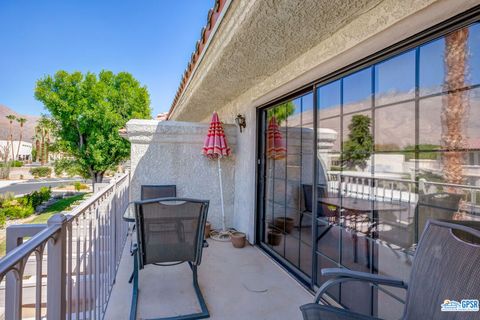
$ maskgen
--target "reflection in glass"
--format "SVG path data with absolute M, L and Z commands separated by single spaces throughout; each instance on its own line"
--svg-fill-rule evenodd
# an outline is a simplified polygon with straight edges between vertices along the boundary
M 318 87 L 316 99 L 318 120 L 313 118 L 313 93 L 307 94 L 267 110 L 267 122 L 274 117 L 278 136 L 273 135 L 268 146 L 277 145 L 280 149 L 277 156 L 266 156 L 265 210 L 264 215 L 267 231 L 278 231 L 281 237 L 265 236 L 271 247 L 284 256 L 304 275 L 311 275 L 312 252 L 318 261 L 313 276 L 319 286 L 326 280 L 320 273 L 321 268 L 340 266 L 355 270 L 408 279 L 416 246 L 428 219 L 467 220 L 480 221 L 480 97 L 480 88 L 473 86 L 480 84 L 480 26 L 476 24 L 465 29 L 460 29 L 448 35 L 330 83 Z M 352 310 L 389 317 L 394 314 L 400 315 L 402 307 L 392 296 L 404 299 L 404 292 L 390 288 L 379 289 L 351 284 L 332 289 L 330 293 L 336 300 Z M 315 120 L 317 125 L 317 141 L 313 141 Z M 375 93 L 375 105 L 372 109 L 372 93 Z M 418 84 L 418 96 L 414 89 Z
M 318 106 L 319 111 L 318 114 L 319 118 L 321 119 L 330 117 L 340 115 L 341 101 L 341 82 L 342 81 L 338 80 L 331 83 L 325 85 L 319 88 L 317 92 Z
M 428 146 L 432 149 L 479 149 L 480 147 L 480 116 L 480 88 L 464 91 L 461 98 L 464 105 L 457 116 L 458 118 L 449 117 L 445 116 L 455 109 L 448 106 L 460 97 L 444 95 L 421 99 L 419 103 L 419 142 L 423 150 Z
M 371 108 L 372 84 L 372 68 L 367 68 L 362 70 L 348 76 L 343 79 L 343 112 L 344 114 L 353 112 L 369 108 Z
M 309 268 L 311 273 L 311 215 L 304 218 L 302 203 L 303 197 L 302 184 L 311 183 L 312 177 L 311 166 L 313 155 L 313 94 L 309 93 L 292 100 L 284 102 L 266 111 L 267 118 L 266 135 L 266 174 L 267 178 L 266 187 L 267 198 L 266 227 L 264 231 L 266 241 L 269 246 L 296 267 L 305 270 Z M 301 250 L 306 250 L 305 245 L 310 246 L 310 259 L 306 254 L 302 254 Z
M 410 146 L 414 146 L 415 142 L 415 104 L 412 102 L 392 106 L 379 108 L 375 108 L 375 151 L 400 151 Z
M 410 51 L 402 54 L 380 63 L 375 66 L 375 102 L 376 106 L 388 104 L 398 101 L 407 100 L 413 98 L 415 94 L 415 50 Z
M 424 45 L 419 48 L 419 90 L 421 96 L 442 92 L 443 88 L 445 70 L 444 72 L 444 57 L 445 39 L 441 38 Z
M 370 113 L 365 112 L 351 115 L 344 117 L 343 130 L 344 128 L 343 140 L 342 166 L 348 170 L 365 170 L 367 166 L 367 162 L 373 150 L 373 137 L 371 127 L 372 123 Z

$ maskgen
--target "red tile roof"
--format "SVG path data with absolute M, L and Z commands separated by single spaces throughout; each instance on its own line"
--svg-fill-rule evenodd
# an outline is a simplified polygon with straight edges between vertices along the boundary
M 207 24 L 202 28 L 200 38 L 196 44 L 195 50 L 192 54 L 190 61 L 183 75 L 178 89 L 168 114 L 169 117 L 175 107 L 181 95 L 182 94 L 196 64 L 201 54 L 204 49 L 208 39 L 222 11 L 227 0 L 215 0 L 215 4 L 213 8 L 209 10 L 207 18 Z

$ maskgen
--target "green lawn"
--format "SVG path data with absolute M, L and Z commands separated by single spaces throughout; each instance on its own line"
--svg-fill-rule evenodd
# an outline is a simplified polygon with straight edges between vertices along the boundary
M 42 224 L 47 223 L 48 219 L 55 214 L 68 209 L 75 201 L 82 200 L 88 195 L 84 193 L 60 200 L 56 202 L 50 206 L 43 212 L 37 216 L 32 220 L 27 223 L 30 224 Z
M 62 211 L 66 211 L 75 201 L 82 200 L 88 197 L 88 193 L 82 193 L 84 194 L 79 194 L 71 197 L 60 200 L 48 207 L 45 211 L 26 223 L 27 224 L 46 224 L 49 218 L 53 215 Z M 4 256 L 6 251 L 6 240 L 0 240 L 0 257 Z

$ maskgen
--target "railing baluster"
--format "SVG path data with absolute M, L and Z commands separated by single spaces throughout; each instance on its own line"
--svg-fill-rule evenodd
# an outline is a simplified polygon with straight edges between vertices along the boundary
M 36 320 L 40 320 L 41 319 L 41 315 L 42 307 L 41 308 L 42 300 L 42 275 L 43 253 L 43 248 L 39 248 L 35 253 L 36 263 L 36 278 L 35 299 L 35 318 Z
M 121 216 L 128 202 L 129 174 L 123 176 L 73 209 L 68 217 L 61 214 L 53 216 L 46 225 L 25 225 L 11 226 L 7 228 L 7 254 L 0 262 L 0 279 L 6 278 L 6 298 L 5 319 L 10 320 L 21 319 L 23 299 L 22 295 L 24 270 L 27 263 L 32 263 L 33 259 L 29 260 L 30 254 L 35 253 L 35 295 L 34 304 L 36 320 L 43 318 L 42 312 L 46 311 L 48 319 L 99 319 L 104 317 L 109 296 L 111 292 L 124 244 L 127 238 L 126 231 L 126 223 L 122 222 Z M 47 284 L 43 283 L 44 262 L 47 258 Z M 46 287 L 47 308 L 43 308 L 42 300 Z M 29 241 L 23 243 L 24 237 L 30 237 Z
M 89 320 L 93 318 L 93 313 L 94 305 L 92 300 L 93 298 L 93 293 L 92 295 L 93 289 L 93 259 L 92 248 L 93 244 L 92 229 L 92 212 L 96 209 L 89 209 L 88 212 L 89 212 L 88 217 L 88 234 L 89 238 L 88 245 L 88 282 L 89 286 L 88 291 L 89 316 Z
M 64 224 L 66 221 L 66 217 L 61 214 L 57 214 L 48 219 L 48 226 L 58 226 L 61 228 L 48 243 L 47 279 L 47 315 L 49 319 L 65 319 L 66 313 L 65 293 L 66 293 L 65 281 L 66 265 L 66 228 Z
M 72 310 L 72 263 L 73 257 L 72 246 L 73 240 L 72 227 L 72 223 L 67 223 L 67 234 L 68 238 L 67 245 L 67 296 L 67 319 L 71 320 Z
M 81 293 L 80 289 L 80 285 L 81 279 L 80 281 L 81 267 L 81 243 L 80 224 L 79 217 L 75 217 L 76 233 L 76 240 L 77 244 L 76 249 L 76 267 L 75 265 L 76 271 L 76 293 L 77 291 L 76 298 L 76 318 L 74 319 L 79 319 L 80 315 L 80 297 Z

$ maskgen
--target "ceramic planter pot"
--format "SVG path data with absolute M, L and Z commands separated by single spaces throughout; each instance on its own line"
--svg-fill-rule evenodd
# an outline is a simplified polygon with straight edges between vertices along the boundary
M 294 223 L 294 219 L 289 217 L 277 217 L 276 219 L 275 217 L 274 225 L 281 230 L 283 230 L 287 233 L 291 233 L 292 229 L 293 231 Z
M 278 231 L 274 230 L 269 230 L 267 234 L 267 243 L 273 246 L 277 246 L 280 244 L 282 237 L 282 233 Z
M 243 248 L 245 245 L 246 240 L 246 236 L 245 233 L 239 232 L 233 232 L 230 236 L 232 244 L 235 248 Z
M 211 227 L 211 223 L 207 221 L 205 225 L 205 238 L 209 238 L 210 237 Z

